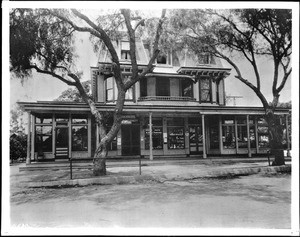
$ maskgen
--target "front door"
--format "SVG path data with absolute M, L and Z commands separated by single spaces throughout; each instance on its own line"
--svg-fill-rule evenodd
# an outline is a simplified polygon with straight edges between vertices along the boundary
M 55 146 L 56 144 L 55 151 L 55 158 L 69 158 L 69 144 L 68 139 L 69 141 L 68 131 L 68 127 L 57 127 L 56 130 L 56 137 Z
M 190 154 L 198 154 L 202 153 L 203 149 L 203 139 L 202 130 L 201 126 L 190 126 L 189 129 L 189 136 L 190 150 Z
M 121 128 L 121 132 L 122 150 L 122 155 L 125 156 L 136 155 L 140 155 L 140 127 L 137 123 L 137 125 L 129 124 L 123 124 Z

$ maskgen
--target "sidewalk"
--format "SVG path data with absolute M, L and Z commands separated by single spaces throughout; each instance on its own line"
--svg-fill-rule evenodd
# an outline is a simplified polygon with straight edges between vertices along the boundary
M 95 177 L 92 173 L 92 162 L 84 163 L 74 163 L 72 171 L 72 179 L 70 179 L 70 170 L 68 162 L 36 163 L 28 165 L 24 164 L 11 166 L 11 186 L 16 188 L 27 187 L 47 187 L 80 186 L 96 184 L 102 185 L 125 184 L 129 184 L 153 181 L 158 182 L 188 180 L 206 178 L 220 178 L 255 174 L 261 172 L 266 173 L 287 172 L 291 172 L 291 163 L 290 159 L 286 159 L 286 165 L 282 166 L 269 166 L 267 156 L 260 158 L 215 158 L 201 159 L 193 158 L 175 159 L 153 160 L 153 161 L 142 159 L 140 167 L 139 160 L 113 161 L 107 159 L 107 175 L 103 177 Z

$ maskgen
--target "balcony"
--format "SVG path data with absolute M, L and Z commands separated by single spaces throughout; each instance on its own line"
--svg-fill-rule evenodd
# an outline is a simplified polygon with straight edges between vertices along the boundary
M 138 101 L 196 101 L 196 99 L 191 97 L 174 96 L 146 96 L 144 97 L 139 97 Z

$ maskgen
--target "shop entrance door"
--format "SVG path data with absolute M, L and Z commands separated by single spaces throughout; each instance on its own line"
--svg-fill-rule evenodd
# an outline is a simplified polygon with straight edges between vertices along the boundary
M 140 155 L 140 126 L 137 124 L 125 124 L 121 126 L 121 130 L 122 154 L 124 156 L 136 155 Z
M 68 139 L 69 141 L 68 130 L 69 132 L 68 127 L 57 127 L 56 129 L 55 154 L 55 159 L 62 159 L 69 158 L 69 144 Z
M 202 130 L 201 126 L 190 126 L 189 129 L 189 136 L 190 150 L 190 154 L 198 154 L 202 153 L 203 149 L 203 139 Z

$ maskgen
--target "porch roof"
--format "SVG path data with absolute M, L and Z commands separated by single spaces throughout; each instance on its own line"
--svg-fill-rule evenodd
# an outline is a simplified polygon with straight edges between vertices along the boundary
M 125 114 L 135 113 L 136 114 L 145 114 L 150 112 L 163 114 L 168 113 L 170 114 L 175 113 L 179 115 L 190 114 L 219 115 L 263 115 L 264 111 L 263 107 L 232 106 L 208 106 L 196 105 L 192 106 L 172 105 L 125 105 L 123 110 Z M 84 103 L 63 102 L 43 101 L 37 102 L 18 102 L 18 104 L 24 108 L 26 112 L 39 113 L 70 113 L 86 113 L 91 111 L 88 105 Z M 96 103 L 96 107 L 101 111 L 113 111 L 115 107 L 113 104 Z M 289 114 L 289 109 L 279 108 L 274 112 L 277 114 Z
M 231 68 L 222 68 L 208 67 L 204 67 L 201 66 L 197 67 L 180 67 L 177 71 L 177 73 L 182 74 L 191 75 L 210 76 L 218 77 L 220 76 L 225 77 L 229 75 L 230 75 Z

